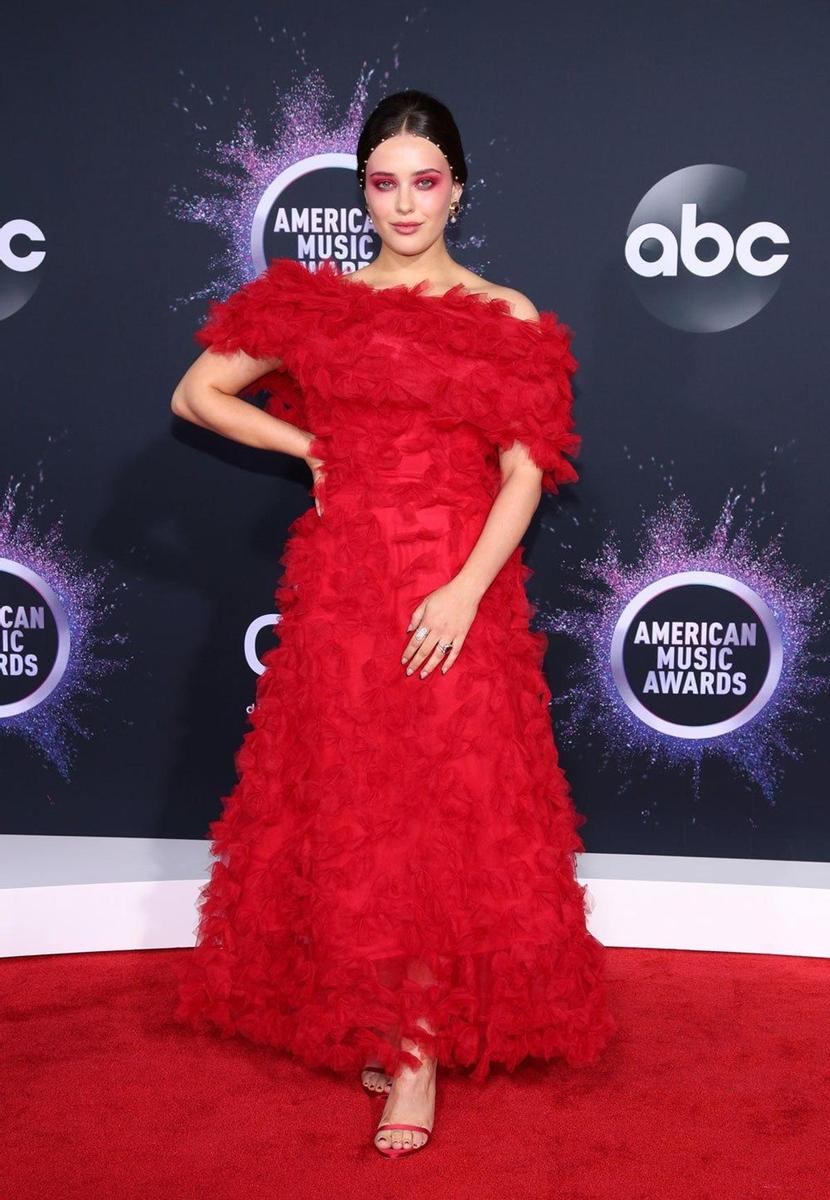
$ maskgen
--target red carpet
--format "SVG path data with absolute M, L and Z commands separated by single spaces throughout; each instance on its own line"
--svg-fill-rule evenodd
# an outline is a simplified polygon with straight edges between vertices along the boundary
M 732 1200 L 823 1200 L 830 1192 L 830 960 L 609 948 L 608 977 L 620 1031 L 599 1064 L 589 1068 L 525 1065 L 512 1076 L 496 1071 L 482 1088 L 459 1076 L 440 1075 L 435 1134 L 426 1149 L 396 1161 L 383 1159 L 370 1142 L 383 1102 L 365 1095 L 359 1083 L 316 1072 L 259 1047 L 184 1032 L 170 1022 L 172 963 L 187 950 L 26 957 L 0 960 L 0 1013 L 2 1017 L 2 1196 L 18 1200 L 94 1198 L 200 1200 L 441 1196 L 441 1200 L 512 1200 L 521 1197 L 560 1197 L 564 1200 Z

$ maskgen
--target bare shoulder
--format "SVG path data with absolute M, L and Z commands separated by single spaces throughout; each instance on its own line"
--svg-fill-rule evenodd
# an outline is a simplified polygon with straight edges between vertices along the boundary
M 507 301 L 512 315 L 523 320 L 538 321 L 539 313 L 532 301 L 523 293 L 516 289 L 491 282 L 470 272 L 468 285 L 471 290 L 488 299 L 498 299 Z
M 513 316 L 523 320 L 538 321 L 539 313 L 536 307 L 528 297 L 517 289 L 491 284 L 485 294 L 490 298 L 506 300 Z

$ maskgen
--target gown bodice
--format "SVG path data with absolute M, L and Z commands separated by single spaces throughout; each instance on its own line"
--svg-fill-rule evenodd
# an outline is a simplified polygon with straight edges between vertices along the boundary
M 542 472 L 542 489 L 551 492 L 579 477 L 568 457 L 577 455 L 581 440 L 574 428 L 570 379 L 578 366 L 570 350 L 571 332 L 551 311 L 541 311 L 538 322 L 515 318 L 505 300 L 479 297 L 457 285 L 441 296 L 425 292 L 427 282 L 381 289 L 344 276 L 331 259 L 313 271 L 292 259 L 277 258 L 258 276 L 222 302 L 212 302 L 206 322 L 193 335 L 199 344 L 225 354 L 241 349 L 253 357 L 278 358 L 281 365 L 245 390 L 269 392 L 269 411 L 317 435 L 310 452 L 325 459 L 326 497 L 334 505 L 339 497 L 372 505 L 490 505 L 499 487 L 498 450 L 521 440 Z

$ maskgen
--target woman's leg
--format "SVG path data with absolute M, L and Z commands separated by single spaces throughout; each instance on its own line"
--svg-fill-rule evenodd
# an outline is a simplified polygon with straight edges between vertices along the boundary
M 414 1068 L 402 1063 L 392 1080 L 386 1104 L 379 1123 L 408 1123 L 420 1125 L 431 1131 L 433 1126 L 436 1089 L 437 1061 L 426 1054 L 422 1046 L 412 1038 L 402 1036 L 400 1046 L 420 1060 L 421 1066 Z M 375 1144 L 382 1149 L 395 1148 L 417 1148 L 427 1140 L 427 1136 L 418 1130 L 382 1130 L 375 1135 Z M 407 968 L 407 977 L 425 986 L 436 981 L 426 964 L 415 959 Z M 436 1031 L 424 1016 L 415 1023 L 432 1035 Z

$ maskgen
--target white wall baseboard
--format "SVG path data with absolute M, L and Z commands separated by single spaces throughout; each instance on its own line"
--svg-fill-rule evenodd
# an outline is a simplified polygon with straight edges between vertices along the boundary
M 193 946 L 197 921 L 196 900 L 211 868 L 210 846 L 205 840 L 0 835 L 0 957 Z M 578 879 L 588 887 L 590 931 L 606 946 L 704 950 L 820 957 L 830 957 L 830 863 L 585 853 L 577 859 Z

